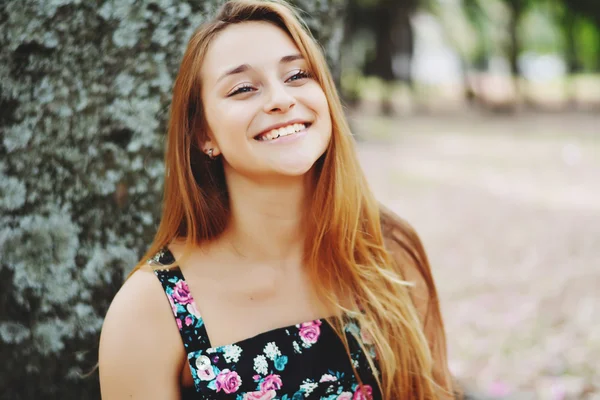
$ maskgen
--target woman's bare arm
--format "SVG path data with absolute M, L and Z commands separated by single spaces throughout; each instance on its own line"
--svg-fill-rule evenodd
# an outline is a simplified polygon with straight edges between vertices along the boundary
M 99 356 L 99 369 L 102 400 L 131 399 L 178 399 L 180 395 L 180 375 L 185 358 L 185 353 L 174 318 L 160 283 L 152 271 L 143 269 L 134 273 L 126 282 L 117 294 L 112 303 L 105 319 L 101 334 Z

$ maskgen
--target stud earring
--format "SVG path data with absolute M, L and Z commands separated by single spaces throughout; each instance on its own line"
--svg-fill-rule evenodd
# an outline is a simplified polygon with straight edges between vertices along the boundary
M 209 150 L 208 148 L 207 154 L 210 159 L 213 160 L 216 158 L 213 154 L 214 150 L 215 149 L 211 148 Z

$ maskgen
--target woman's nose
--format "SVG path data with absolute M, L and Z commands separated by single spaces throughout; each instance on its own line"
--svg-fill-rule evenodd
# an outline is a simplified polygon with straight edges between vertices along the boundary
M 282 83 L 278 83 L 271 86 L 269 90 L 269 96 L 267 101 L 265 104 L 264 111 L 268 113 L 284 113 L 288 111 L 296 105 L 296 99 L 289 92 L 287 88 Z

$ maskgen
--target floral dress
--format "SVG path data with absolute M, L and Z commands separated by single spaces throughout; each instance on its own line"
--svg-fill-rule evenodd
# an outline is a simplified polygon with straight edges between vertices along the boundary
M 167 268 L 176 260 L 168 249 L 164 249 L 148 261 L 162 285 L 172 309 L 188 358 L 189 364 L 195 387 L 182 393 L 183 399 L 286 400 L 315 399 L 328 400 L 379 400 L 381 396 L 374 376 L 377 372 L 370 368 L 367 357 L 375 358 L 374 346 L 361 333 L 358 324 L 350 318 L 345 328 L 350 348 L 350 358 L 347 354 L 342 342 L 325 318 L 275 329 L 229 345 L 214 347 L 210 343 L 204 323 L 181 271 L 178 267 Z M 352 369 L 353 364 L 361 378 L 361 385 Z M 359 340 L 363 343 L 368 353 L 362 351 Z

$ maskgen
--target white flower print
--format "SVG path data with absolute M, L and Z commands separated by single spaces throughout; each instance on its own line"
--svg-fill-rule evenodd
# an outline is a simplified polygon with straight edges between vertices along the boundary
M 298 343 L 299 342 L 294 341 L 293 344 L 294 349 L 295 353 L 301 354 L 302 352 L 302 351 Z
M 360 336 L 361 330 L 357 324 L 353 322 L 348 322 L 345 327 L 345 331 L 352 334 L 354 337 L 359 338 Z
M 223 348 L 224 352 L 223 356 L 224 356 L 226 362 L 229 363 L 236 363 L 240 360 L 239 359 L 242 352 L 242 348 L 236 345 L 228 345 Z
M 186 307 L 187 311 L 194 316 L 194 317 L 199 318 L 201 317 L 199 312 L 195 304 L 193 303 L 188 303 Z
M 273 342 L 269 342 L 265 347 L 264 350 L 265 355 L 271 360 L 273 361 L 279 356 L 281 356 L 281 353 L 277 345 Z
M 300 389 L 304 392 L 304 396 L 307 397 L 318 387 L 318 384 L 308 379 L 304 380 L 302 385 L 300 385 Z
M 261 355 L 256 356 L 254 359 L 254 370 L 259 374 L 263 375 L 267 375 L 268 373 L 268 365 L 267 360 L 265 356 L 261 354 Z

